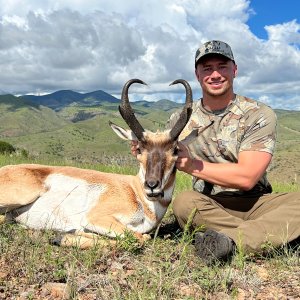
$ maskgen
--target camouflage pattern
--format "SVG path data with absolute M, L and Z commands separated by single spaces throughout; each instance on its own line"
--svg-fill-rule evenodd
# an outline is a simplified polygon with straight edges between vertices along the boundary
M 213 40 L 205 43 L 196 51 L 195 58 L 195 66 L 196 66 L 199 60 L 203 57 L 208 54 L 219 54 L 224 56 L 234 61 L 234 57 L 230 46 L 226 43 L 221 41 Z
M 225 110 L 213 113 L 208 111 L 203 108 L 201 100 L 193 103 L 193 112 L 189 122 L 181 134 L 180 138 L 188 148 L 192 157 L 193 158 L 215 163 L 236 163 L 238 160 L 238 156 L 241 151 L 263 151 L 273 154 L 276 138 L 276 126 L 277 120 L 274 111 L 266 105 L 257 101 L 238 95 L 237 94 L 235 99 Z M 267 178 L 265 173 L 255 187 L 251 191 L 245 192 L 237 189 L 225 188 L 215 184 L 212 188 L 211 194 L 216 194 L 220 192 L 236 192 L 241 193 L 264 192 L 271 192 L 272 188 Z M 196 191 L 203 192 L 205 186 L 205 182 L 197 178 L 193 178 L 193 186 Z M 171 117 L 167 125 L 170 129 L 178 118 L 180 112 L 176 112 Z M 184 140 L 191 132 L 197 130 L 196 138 L 192 139 L 188 139 Z

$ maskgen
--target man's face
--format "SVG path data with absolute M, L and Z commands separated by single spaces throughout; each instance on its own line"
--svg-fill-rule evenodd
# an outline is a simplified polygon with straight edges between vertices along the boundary
M 220 96 L 229 94 L 233 93 L 233 81 L 237 73 L 237 68 L 236 64 L 232 61 L 220 55 L 213 55 L 205 58 L 200 62 L 198 64 L 195 71 L 196 76 L 201 86 L 203 91 L 203 95 L 216 96 Z

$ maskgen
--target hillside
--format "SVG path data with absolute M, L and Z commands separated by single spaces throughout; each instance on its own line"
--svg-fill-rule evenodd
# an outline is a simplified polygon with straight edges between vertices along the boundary
M 19 148 L 23 148 L 29 151 L 33 155 L 41 157 L 46 156 L 63 157 L 74 160 L 81 161 L 92 161 L 108 163 L 112 160 L 122 160 L 125 154 L 124 160 L 133 160 L 129 153 L 128 141 L 127 143 L 116 136 L 108 125 L 109 120 L 125 127 L 127 126 L 120 116 L 118 109 L 121 100 L 108 99 L 99 101 L 100 105 L 83 105 L 84 101 L 88 101 L 92 98 L 77 99 L 77 93 L 70 93 L 63 90 L 52 95 L 47 101 L 54 95 L 57 101 L 64 95 L 68 98 L 71 95 L 72 100 L 77 101 L 76 104 L 70 100 L 62 99 L 61 109 L 56 111 L 48 107 L 42 106 L 35 103 L 44 103 L 40 100 L 34 102 L 32 99 L 12 96 L 8 98 L 4 96 L 0 96 L 0 111 L 2 111 L 2 120 L 0 117 L 0 138 L 10 143 Z M 138 118 L 143 126 L 148 129 L 153 130 L 164 127 L 165 123 L 172 111 L 182 105 L 174 103 L 168 100 L 161 100 L 156 103 L 152 102 L 136 102 L 132 104 Z M 90 97 L 98 96 L 103 94 L 98 92 L 84 94 Z M 37 98 L 41 98 L 45 99 L 44 96 L 34 96 Z
M 278 117 L 278 127 L 277 129 L 278 139 L 276 147 L 276 151 L 274 156 L 270 170 L 270 179 L 273 181 L 291 182 L 295 182 L 300 183 L 300 111 L 289 111 L 275 110 Z
M 0 139 L 8 142 L 19 148 L 25 148 L 31 155 L 42 157 L 55 157 L 78 161 L 103 163 L 107 164 L 114 163 L 123 164 L 134 163 L 134 159 L 130 154 L 128 142 L 122 140 L 114 134 L 108 124 L 109 120 L 127 128 L 127 126 L 120 116 L 118 111 L 119 101 L 103 101 L 98 105 L 87 105 L 76 103 L 66 104 L 70 102 L 63 99 L 64 107 L 57 111 L 50 108 L 36 104 L 27 98 L 15 97 L 11 95 L 0 96 Z M 300 170 L 300 111 L 275 110 L 278 117 L 278 138 L 277 149 L 270 168 L 270 177 L 271 181 L 299 182 Z M 139 101 L 132 104 L 138 118 L 144 128 L 151 130 L 163 129 L 171 113 L 181 105 L 165 99 L 155 102 Z
M 56 130 L 63 127 L 69 122 L 61 118 L 51 109 L 47 107 L 39 106 L 20 98 L 10 95 L 0 96 L 0 138 L 16 137 L 43 132 L 51 131 Z

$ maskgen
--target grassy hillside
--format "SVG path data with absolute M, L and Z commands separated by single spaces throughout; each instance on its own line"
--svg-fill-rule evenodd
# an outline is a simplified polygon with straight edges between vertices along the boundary
M 274 182 L 278 181 L 294 183 L 300 183 L 300 111 L 284 111 L 280 110 L 276 111 L 278 118 L 278 127 L 277 131 L 278 135 L 278 140 L 275 153 L 271 167 L 270 172 L 270 179 Z
M 46 107 L 34 105 L 23 99 L 15 97 L 11 95 L 0 96 L 0 138 L 23 136 L 40 132 L 52 131 L 63 127 L 69 122 L 61 118 L 52 110 Z
M 126 128 L 129 128 L 122 119 L 115 114 L 106 113 L 102 115 L 98 115 L 91 119 L 74 123 L 70 123 L 56 130 L 42 132 L 29 134 L 17 137 L 7 137 L 2 139 L 20 148 L 24 148 L 34 155 L 42 158 L 53 157 L 63 158 L 70 160 L 105 163 L 109 164 L 115 162 L 125 164 L 130 163 L 133 159 L 129 152 L 129 143 L 121 139 L 113 132 L 108 123 L 111 121 Z M 145 128 L 150 128 L 154 130 L 160 127 L 160 123 L 148 119 L 140 116 L 139 120 Z
M 102 101 L 98 106 L 67 105 L 57 112 L 45 107 L 32 104 L 26 100 L 9 95 L 0 97 L 0 139 L 8 142 L 19 148 L 25 148 L 32 156 L 45 158 L 50 157 L 64 158 L 68 160 L 103 163 L 108 164 L 112 163 L 125 164 L 130 164 L 134 161 L 129 151 L 128 142 L 121 140 L 111 129 L 108 124 L 109 120 L 127 128 L 118 111 L 119 102 Z M 274 182 L 299 183 L 300 179 L 300 111 L 293 111 L 277 110 L 278 120 L 278 141 L 276 151 L 270 169 L 270 179 Z M 163 129 L 171 113 L 181 105 L 167 100 L 162 100 L 154 103 L 139 101 L 132 104 L 137 116 L 144 128 L 151 130 Z

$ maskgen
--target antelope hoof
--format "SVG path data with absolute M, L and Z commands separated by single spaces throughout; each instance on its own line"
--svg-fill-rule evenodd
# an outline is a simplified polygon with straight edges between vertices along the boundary
M 0 224 L 4 224 L 6 221 L 6 215 L 0 215 Z
M 151 235 L 149 234 L 143 234 L 142 236 L 143 242 L 145 242 L 149 240 L 151 240 Z

